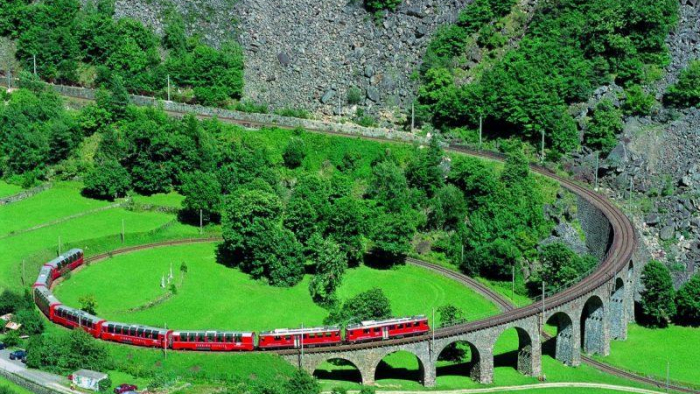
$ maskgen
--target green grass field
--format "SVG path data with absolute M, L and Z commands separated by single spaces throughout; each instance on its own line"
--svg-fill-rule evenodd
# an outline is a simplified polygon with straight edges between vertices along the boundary
M 255 280 L 236 269 L 228 268 L 215 262 L 215 243 L 160 248 L 115 257 L 107 261 L 88 267 L 57 288 L 56 295 L 69 305 L 78 305 L 78 297 L 93 293 L 98 303 L 98 312 L 102 317 L 114 320 L 185 329 L 224 329 L 260 331 L 273 328 L 320 325 L 328 314 L 326 310 L 313 303 L 308 291 L 309 277 L 293 288 L 277 288 Z M 497 309 L 482 297 L 454 281 L 414 266 L 401 266 L 388 270 L 377 270 L 362 266 L 348 271 L 338 292 L 341 301 L 373 287 L 381 287 L 390 300 L 395 316 L 422 314 L 431 315 L 432 308 L 448 303 L 456 304 L 468 315 L 496 314 Z M 157 299 L 166 293 L 160 286 L 161 278 L 169 272 L 172 264 L 176 285 L 182 283 L 177 294 L 157 306 L 137 312 L 128 311 Z M 178 270 L 182 262 L 186 262 L 189 272 L 183 277 Z M 105 287 L 111 291 L 95 291 Z
M 633 324 L 628 326 L 628 340 L 611 342 L 611 355 L 601 360 L 613 365 L 665 381 L 667 364 L 668 363 L 670 380 L 700 388 L 700 370 L 697 358 L 700 353 L 700 328 L 673 326 L 663 329 L 652 329 Z
M 18 394 L 32 394 L 30 391 L 6 379 L 2 377 L 0 377 L 0 388 L 4 387 L 9 389 L 11 393 Z
M 131 197 L 135 203 L 139 204 L 150 205 L 161 207 L 174 208 L 180 208 L 184 197 L 176 192 L 171 192 L 169 193 L 160 193 L 149 196 L 135 195 Z
M 11 184 L 9 184 L 3 181 L 0 181 L 0 198 L 10 196 L 18 193 L 22 191 L 22 188 L 19 186 Z
M 18 230 L 29 228 L 94 209 L 109 206 L 109 202 L 90 199 L 80 196 L 79 191 L 80 185 L 75 183 L 57 183 L 51 188 L 36 195 L 0 208 L 0 235 L 8 234 Z

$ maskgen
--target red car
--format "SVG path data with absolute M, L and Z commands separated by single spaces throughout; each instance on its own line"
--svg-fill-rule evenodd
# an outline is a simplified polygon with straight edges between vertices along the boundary
M 305 347 L 312 347 L 334 345 L 342 342 L 341 332 L 339 327 L 318 327 L 316 328 L 294 329 L 278 329 L 273 331 L 263 332 L 259 334 L 259 339 L 258 348 L 263 349 L 299 348 L 303 345 Z
M 101 326 L 100 338 L 106 340 L 139 346 L 161 348 L 167 348 L 172 331 L 171 330 L 114 322 L 103 322 Z
M 255 344 L 255 335 L 251 332 L 232 332 L 210 331 L 174 331 L 171 337 L 171 348 L 174 350 L 189 350 L 212 351 L 250 351 L 254 350 Z
M 105 320 L 79 310 L 64 305 L 60 305 L 54 308 L 54 312 L 51 318 L 53 322 L 69 328 L 74 328 L 79 327 L 95 338 L 100 338 L 101 327 Z
M 346 329 L 346 341 L 351 343 L 403 337 L 417 335 L 429 332 L 430 328 L 428 324 L 428 320 L 423 316 L 417 316 L 413 317 L 392 319 L 379 321 L 364 321 L 358 324 L 349 325 Z
M 139 388 L 135 385 L 126 384 L 122 384 L 118 386 L 113 390 L 114 394 L 121 394 L 126 392 L 135 391 Z
M 41 286 L 43 287 L 36 287 L 34 290 L 34 298 L 35 302 L 38 307 L 42 312 L 50 320 L 54 322 L 55 308 L 62 305 L 58 299 L 52 294 L 48 288 Z
M 79 266 L 83 264 L 84 260 L 83 251 L 80 249 L 72 249 L 67 252 L 57 257 L 44 265 L 45 267 L 49 267 L 51 270 L 51 280 L 55 280 L 67 272 L 75 269 Z

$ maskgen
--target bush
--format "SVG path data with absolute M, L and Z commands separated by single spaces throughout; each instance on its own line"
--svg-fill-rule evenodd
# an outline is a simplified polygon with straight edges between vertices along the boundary
M 4 345 L 10 348 L 17 346 L 20 342 L 20 335 L 18 331 L 16 330 L 10 330 L 5 336 L 3 340 Z
M 664 96 L 664 101 L 670 105 L 681 108 L 691 107 L 700 105 L 700 60 L 691 62 L 687 68 L 681 72 L 677 83 L 669 87 L 666 94 Z
M 364 3 L 367 10 L 371 12 L 378 12 L 384 10 L 388 10 L 392 11 L 396 9 L 401 2 L 401 0 L 365 0 Z
M 287 145 L 283 152 L 283 158 L 285 165 L 289 168 L 293 169 L 299 167 L 302 163 L 306 155 L 306 146 L 304 142 L 301 138 L 292 138 Z
M 623 130 L 622 113 L 614 107 L 611 101 L 607 100 L 603 100 L 596 105 L 593 115 L 589 123 L 585 138 L 587 145 L 606 152 L 610 151 L 617 143 L 616 135 Z
M 351 87 L 347 92 L 347 103 L 351 105 L 355 105 L 360 103 L 361 102 L 363 97 L 363 93 L 361 89 L 357 87 Z
M 84 180 L 84 186 L 83 191 L 85 195 L 96 198 L 112 200 L 118 197 L 124 196 L 131 189 L 131 177 L 125 168 L 115 160 L 108 160 L 103 163 L 99 164 L 92 170 L 88 173 Z
M 331 324 L 343 324 L 351 322 L 357 322 L 365 320 L 384 319 L 391 317 L 391 309 L 390 302 L 381 289 L 377 288 L 363 292 L 345 301 L 341 308 L 331 311 L 330 315 L 326 318 L 326 323 Z
M 376 393 L 376 389 L 374 387 L 366 386 L 362 386 L 361 390 L 360 390 L 359 394 L 374 394 Z
M 99 382 L 98 387 L 100 392 L 107 392 L 111 388 L 113 384 L 112 380 L 108 377 Z
M 656 101 L 653 95 L 645 92 L 640 85 L 635 85 L 625 90 L 625 100 L 622 107 L 625 114 L 630 115 L 641 115 L 643 116 L 650 115 L 654 106 Z
M 297 370 L 292 376 L 290 380 L 285 383 L 284 388 L 285 392 L 291 394 L 317 394 L 321 392 L 321 388 L 317 380 L 306 372 L 302 370 Z
M 700 274 L 696 274 L 680 288 L 677 294 L 676 299 L 677 310 L 676 319 L 679 323 L 694 326 L 700 326 Z
M 641 294 L 641 306 L 646 321 L 649 325 L 663 327 L 667 326 L 671 317 L 675 316 L 676 308 L 674 297 L 674 290 L 671 276 L 667 267 L 658 261 L 652 260 L 644 267 L 642 274 L 642 283 L 645 289 Z

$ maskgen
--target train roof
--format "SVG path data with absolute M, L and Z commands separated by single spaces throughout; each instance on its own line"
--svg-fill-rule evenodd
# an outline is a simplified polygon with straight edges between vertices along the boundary
M 69 250 L 46 263 L 45 266 L 50 266 L 54 267 L 61 261 L 72 255 L 83 252 L 82 249 L 75 248 Z
M 197 330 L 180 330 L 172 332 L 174 335 L 187 334 L 227 334 L 247 336 L 252 336 L 255 334 L 252 332 L 247 332 L 225 331 L 215 331 L 209 330 L 211 331 Z
M 340 328 L 336 326 L 326 326 L 322 327 L 316 327 L 292 329 L 277 329 L 270 331 L 261 332 L 260 335 L 296 335 L 301 334 L 320 333 L 327 332 L 340 331 Z
M 146 326 L 135 324 L 124 323 L 112 321 L 106 321 L 103 323 L 103 327 L 110 325 L 118 326 L 123 327 L 141 329 L 153 331 L 156 331 L 164 334 L 170 331 L 169 329 Z
M 47 285 L 48 282 L 51 275 L 51 267 L 43 266 L 41 269 L 39 274 L 35 282 L 35 284 L 41 283 L 42 284 Z
M 104 319 L 98 317 L 78 309 L 73 308 L 65 305 L 62 305 L 55 308 L 65 310 L 72 314 L 77 315 L 80 319 L 85 320 L 94 321 L 92 322 L 99 321 L 104 321 Z
M 35 292 L 40 292 L 43 297 L 47 299 L 50 305 L 58 304 L 62 304 L 61 303 L 53 294 L 50 290 L 45 287 L 37 287 L 36 289 L 35 287 Z
M 427 318 L 423 315 L 416 316 L 399 318 L 395 318 L 383 320 L 373 320 L 363 321 L 359 323 L 348 325 L 348 328 L 372 327 L 403 323 L 424 320 Z

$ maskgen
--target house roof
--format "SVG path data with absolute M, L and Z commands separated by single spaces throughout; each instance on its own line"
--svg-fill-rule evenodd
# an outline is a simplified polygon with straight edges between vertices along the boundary
M 86 370 L 82 369 L 84 370 L 79 370 L 74 373 L 73 375 L 75 376 L 79 376 L 88 378 L 96 380 L 102 380 L 108 378 L 108 374 L 89 370 Z

